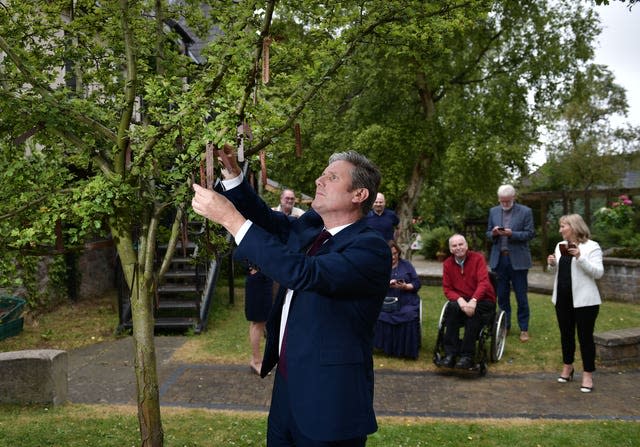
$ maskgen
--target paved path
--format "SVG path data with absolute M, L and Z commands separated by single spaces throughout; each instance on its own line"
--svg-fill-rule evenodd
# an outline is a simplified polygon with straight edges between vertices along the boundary
M 481 378 L 476 375 L 448 374 L 430 371 L 417 372 L 382 370 L 376 370 L 375 410 L 379 416 L 407 416 L 473 418 L 523 418 L 631 420 L 640 421 L 640 369 L 598 372 L 595 391 L 590 394 L 579 393 L 579 381 L 566 384 L 557 384 L 555 375 L 550 373 L 533 373 L 518 375 L 492 374 L 490 368 L 487 376 Z M 161 336 L 156 338 L 161 405 L 170 406 L 247 411 L 268 411 L 273 376 L 262 379 L 252 373 L 246 365 L 209 365 L 176 363 L 171 361 L 171 354 L 187 340 L 182 336 Z M 129 337 L 69 351 L 69 400 L 75 403 L 106 404 L 135 404 L 135 379 L 133 367 L 133 340 Z
M 608 370 L 597 372 L 596 388 L 592 394 L 579 393 L 579 380 L 568 384 L 557 384 L 555 374 L 538 372 L 516 375 L 492 374 L 490 366 L 487 376 L 480 378 L 475 374 L 467 375 L 428 371 L 421 372 L 376 370 L 375 407 L 378 416 L 402 416 L 484 418 L 616 419 L 640 421 L 640 368 L 622 371 Z M 247 365 L 213 365 L 175 363 L 171 359 L 172 353 L 186 341 L 185 336 L 163 337 L 156 337 L 161 405 L 171 406 L 248 411 L 268 411 L 273 380 L 273 376 L 262 379 L 251 373 Z M 133 367 L 133 340 L 129 337 L 69 352 L 69 397 L 72 402 L 98 404 L 135 404 L 135 379 Z M 529 274 L 530 290 L 549 294 L 553 284 L 553 275 L 544 272 L 539 268 L 533 268 Z M 423 280 L 437 282 L 442 272 L 440 263 L 426 261 L 417 256 L 412 261 Z

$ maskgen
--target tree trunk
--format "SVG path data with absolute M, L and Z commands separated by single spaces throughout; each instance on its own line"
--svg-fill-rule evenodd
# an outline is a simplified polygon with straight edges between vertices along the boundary
M 142 447 L 163 447 L 163 433 L 160 410 L 159 393 L 154 336 L 153 295 L 145 280 L 135 280 L 131 298 L 134 343 L 135 353 L 135 369 L 137 389 L 138 416 L 140 429 L 141 443 Z M 140 278 L 144 272 L 138 271 L 135 278 Z M 135 266 L 140 270 L 139 266 Z
M 407 259 L 410 259 L 413 227 L 412 223 L 413 215 L 419 196 L 420 191 L 423 185 L 432 159 L 426 155 L 421 155 L 414 165 L 411 176 L 407 184 L 407 190 L 400 196 L 396 210 L 400 221 L 397 242 L 403 250 Z
M 413 240 L 412 234 L 413 230 L 413 215 L 421 190 L 433 161 L 433 152 L 422 152 L 415 163 L 405 192 L 400 196 L 398 205 L 396 211 L 400 221 L 397 241 L 403 250 L 407 259 L 411 259 L 411 244 Z M 435 107 L 436 99 L 427 81 L 427 77 L 425 72 L 421 70 L 417 70 L 416 75 L 416 92 L 420 100 L 421 108 L 425 121 L 431 121 L 435 115 Z
M 112 232 L 118 253 L 121 260 L 124 276 L 131 292 L 130 298 L 132 315 L 134 350 L 134 365 L 136 380 L 139 429 L 141 438 L 141 447 L 163 447 L 163 431 L 160 412 L 159 391 L 154 336 L 154 299 L 153 276 L 149 266 L 153 266 L 153 259 L 148 259 L 148 256 L 153 256 L 147 248 L 151 240 L 155 245 L 155 238 L 141 237 L 138 243 L 138 253 L 133 248 L 133 241 L 127 232 L 118 230 L 119 226 L 117 222 L 112 221 Z

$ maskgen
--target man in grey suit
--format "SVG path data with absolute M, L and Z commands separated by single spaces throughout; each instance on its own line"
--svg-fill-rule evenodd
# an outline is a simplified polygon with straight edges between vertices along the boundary
M 515 203 L 516 191 L 512 185 L 507 184 L 499 187 L 497 192 L 500 205 L 492 208 L 489 213 L 486 235 L 492 243 L 490 258 L 490 267 L 497 275 L 497 291 L 498 305 L 506 314 L 508 331 L 511 325 L 511 313 L 510 294 L 512 285 L 516 297 L 517 305 L 517 318 L 520 331 L 520 341 L 525 342 L 529 341 L 529 309 L 527 293 L 528 283 L 527 277 L 528 271 L 532 264 L 532 260 L 529 248 L 529 241 L 535 237 L 535 231 L 532 210 L 528 207 Z

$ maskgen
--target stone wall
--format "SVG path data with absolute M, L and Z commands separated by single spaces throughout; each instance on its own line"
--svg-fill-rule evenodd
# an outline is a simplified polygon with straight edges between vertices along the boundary
M 603 259 L 604 267 L 604 275 L 598 282 L 599 289 L 602 296 L 603 300 L 607 300 L 640 303 L 640 260 L 619 258 L 606 257 Z
M 594 333 L 594 340 L 596 347 L 597 357 L 600 363 L 604 366 L 626 365 L 633 364 L 640 364 L 640 328 L 627 328 L 598 333 Z
M 115 248 L 111 240 L 91 243 L 86 245 L 85 249 L 80 256 L 78 260 L 78 268 L 80 277 L 78 287 L 79 287 L 78 294 L 80 299 L 90 298 L 103 295 L 107 291 L 115 288 L 115 277 L 116 255 Z

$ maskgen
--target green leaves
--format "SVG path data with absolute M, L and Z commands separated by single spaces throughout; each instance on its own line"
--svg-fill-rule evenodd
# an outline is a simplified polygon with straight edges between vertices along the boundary
M 4 166 L 18 181 L 1 187 L 12 199 L 7 212 L 16 226 L 17 210 L 24 221 L 35 223 L 34 232 L 19 233 L 24 246 L 40 237 L 51 243 L 51 226 L 65 212 L 64 236 L 76 242 L 91 232 L 106 230 L 108 220 L 120 221 L 130 232 L 166 206 L 187 205 L 191 194 L 186 185 L 198 171 L 204 146 L 209 140 L 217 145 L 236 142 L 236 126 L 243 120 L 250 124 L 254 139 L 244 145 L 249 155 L 266 148 L 269 176 L 306 194 L 313 194 L 315 177 L 332 152 L 353 148 L 367 154 L 383 169 L 383 187 L 390 202 L 404 208 L 409 217 L 416 207 L 448 222 L 493 202 L 495 186 L 526 172 L 526 159 L 537 136 L 537 124 L 559 110 L 561 86 L 574 76 L 592 54 L 592 41 L 598 30 L 592 13 L 576 2 L 516 2 L 498 1 L 434 2 L 418 0 L 376 0 L 323 3 L 305 0 L 277 3 L 273 23 L 264 23 L 267 12 L 246 2 L 212 2 L 213 7 L 204 10 L 198 2 L 127 2 L 126 17 L 117 3 L 76 2 L 72 12 L 68 1 L 11 2 L 11 14 L 0 17 L 0 36 L 18 57 L 7 59 L 1 70 L 0 109 L 16 112 L 2 117 L 0 129 L 9 136 L 3 143 L 11 157 Z M 44 151 L 46 162 L 23 171 L 20 159 L 25 147 L 12 148 L 12 141 L 37 126 L 43 127 L 30 138 L 30 148 Z M 268 32 L 270 38 L 270 83 L 261 83 L 260 38 Z M 302 126 L 303 157 L 294 156 L 293 124 Z M 25 207 L 31 201 L 45 204 L 49 218 L 32 217 Z M 611 107 L 622 107 L 616 89 L 610 89 Z M 435 190 L 440 200 L 436 208 L 428 204 Z M 51 198 L 38 197 L 39 187 L 53 193 Z M 583 84 L 598 79 L 584 71 Z

